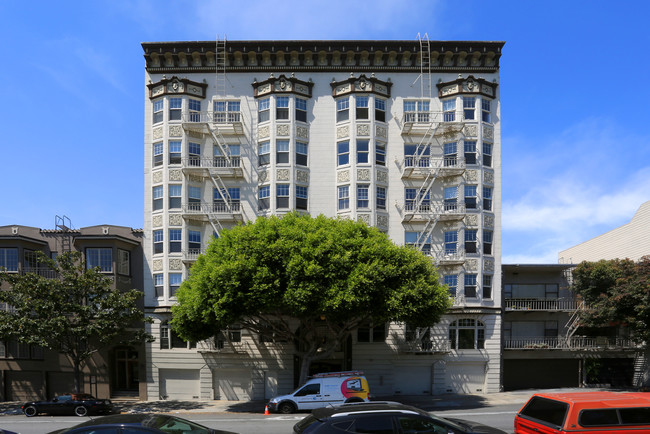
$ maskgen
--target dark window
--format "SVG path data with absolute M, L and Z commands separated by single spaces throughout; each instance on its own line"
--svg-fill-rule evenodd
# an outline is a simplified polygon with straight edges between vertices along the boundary
M 277 97 L 276 102 L 276 120 L 285 120 L 289 119 L 289 97 Z
M 598 426 L 606 426 L 617 425 L 619 424 L 618 415 L 616 409 L 594 409 L 592 410 L 584 410 L 580 412 L 578 423 L 583 427 Z
M 296 105 L 295 109 L 295 113 L 296 121 L 307 122 L 307 100 L 296 98 L 295 103 Z
M 289 163 L 289 151 L 290 145 L 289 140 L 276 140 L 276 163 L 280 164 L 283 163 Z
M 169 119 L 170 121 L 181 120 L 182 98 L 170 98 L 169 103 Z
M 365 96 L 356 96 L 356 119 L 368 119 L 368 111 L 369 97 Z
M 303 142 L 296 142 L 296 165 L 307 166 L 308 156 L 308 144 Z
M 520 413 L 521 416 L 531 419 L 535 419 L 550 425 L 560 428 L 563 425 L 570 406 L 566 403 L 539 397 L 533 397 L 525 406 Z
M 375 121 L 378 121 L 385 122 L 385 111 L 386 109 L 385 104 L 385 100 L 379 99 L 375 99 Z
M 393 417 L 390 415 L 368 415 L 355 418 L 353 426 L 348 431 L 357 433 L 372 434 L 393 434 L 394 431 L 393 426 Z
M 405 434 L 419 434 L 423 433 L 430 434 L 447 434 L 454 431 L 446 426 L 439 424 L 432 420 L 414 416 L 399 416 L 398 420 L 401 427 L 401 431 Z
M 626 425 L 633 424 L 650 424 L 650 407 L 644 407 L 642 408 L 623 408 L 619 409 L 620 418 L 622 424 Z
M 483 165 L 487 167 L 491 167 L 492 165 L 492 151 L 493 145 L 490 143 L 483 143 Z
M 296 396 L 301 396 L 316 395 L 320 393 L 320 383 L 313 383 L 305 386 L 293 395 Z

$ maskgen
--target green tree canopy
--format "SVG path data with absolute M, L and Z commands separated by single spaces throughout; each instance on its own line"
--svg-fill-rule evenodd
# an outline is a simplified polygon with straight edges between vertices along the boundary
M 5 272 L 0 272 L 0 284 L 3 280 L 9 284 L 9 289 L 0 291 L 0 303 L 6 303 L 11 309 L 0 311 L 0 337 L 36 345 L 62 353 L 70 358 L 74 369 L 75 391 L 80 392 L 81 386 L 80 375 L 83 364 L 96 352 L 118 342 L 134 342 L 152 338 L 143 331 L 144 313 L 137 303 L 143 294 L 136 290 L 121 291 L 114 288 L 112 279 L 100 273 L 98 269 L 87 269 L 79 252 L 69 252 L 58 256 L 55 261 L 40 253 L 39 264 L 50 270 L 47 277 L 31 272 L 21 275 Z
M 584 299 L 587 307 L 581 316 L 581 324 L 588 327 L 601 327 L 616 324 L 628 327 L 634 339 L 647 344 L 650 339 L 650 257 L 646 256 L 637 262 L 627 259 L 603 260 L 596 262 L 581 262 L 573 272 L 574 281 L 572 289 Z
M 407 322 L 415 326 L 429 326 L 437 322 L 451 304 L 446 288 L 440 284 L 436 270 L 430 259 L 414 249 L 395 245 L 380 230 L 350 220 L 315 217 L 292 213 L 281 217 L 259 218 L 255 221 L 223 232 L 193 266 L 189 277 L 177 291 L 178 304 L 173 307 L 172 327 L 184 339 L 194 341 L 210 338 L 233 323 L 241 323 L 243 327 L 258 333 L 271 332 L 297 344 L 297 354 L 302 355 L 301 384 L 306 377 L 311 361 L 327 357 L 359 326 L 369 321 L 379 325 L 389 321 Z M 290 320 L 298 321 L 299 327 L 292 327 Z

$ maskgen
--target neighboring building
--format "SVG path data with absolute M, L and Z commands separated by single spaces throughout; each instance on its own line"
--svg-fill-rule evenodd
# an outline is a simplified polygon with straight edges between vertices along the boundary
M 569 290 L 573 265 L 565 264 L 531 265 L 503 265 L 503 390 L 541 388 L 576 387 L 593 384 L 620 387 L 634 385 L 635 361 L 638 348 L 631 340 L 623 327 L 609 327 L 598 329 L 586 329 L 579 326 L 579 311 L 584 308 L 584 303 Z
M 558 263 L 573 263 L 577 264 L 583 261 L 595 262 L 604 259 L 629 259 L 637 261 L 644 256 L 650 255 L 650 200 L 641 205 L 629 223 L 624 225 L 577 245 L 559 252 Z
M 105 275 L 111 277 L 119 289 L 143 289 L 143 278 L 142 231 L 121 226 L 103 225 L 72 229 L 68 219 L 57 217 L 55 230 L 49 230 L 17 225 L 0 226 L 0 267 L 11 273 L 23 274 L 29 272 L 35 272 L 48 277 L 52 270 L 39 268 L 35 253 L 39 250 L 50 257 L 69 251 L 81 251 L 89 267 L 100 266 Z M 51 398 L 55 395 L 74 391 L 73 367 L 67 356 L 42 348 L 12 341 L 0 342 L 0 401 L 21 401 Z M 109 398 L 119 396 L 134 396 L 146 400 L 146 390 L 140 380 L 144 378 L 144 345 L 139 347 L 129 346 L 116 346 L 93 356 L 83 369 L 83 391 L 101 398 Z M 7 309 L 8 306 L 0 304 L 0 309 Z
M 147 382 L 149 399 L 262 399 L 294 389 L 299 363 L 292 343 L 273 342 L 269 337 L 253 335 L 235 325 L 221 332 L 210 342 L 188 343 L 177 340 L 169 326 L 176 291 L 198 256 L 220 231 L 261 216 L 282 215 L 290 211 L 345 217 L 376 226 L 397 243 L 411 245 L 425 252 L 440 267 L 441 281 L 449 286 L 453 307 L 438 325 L 416 330 L 404 324 L 373 324 L 358 331 L 331 359 L 312 365 L 312 372 L 358 368 L 366 373 L 375 394 L 487 393 L 500 390 L 501 362 L 501 170 L 499 60 L 504 42 L 429 41 L 426 37 L 413 41 L 240 41 L 143 43 L 145 62 L 144 98 L 145 116 L 145 301 L 147 314 L 154 320 L 150 332 L 158 338 L 147 350 Z

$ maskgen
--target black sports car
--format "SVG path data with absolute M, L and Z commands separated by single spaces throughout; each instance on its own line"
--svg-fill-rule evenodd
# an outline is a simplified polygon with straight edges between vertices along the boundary
M 163 414 L 125 414 L 106 416 L 92 419 L 69 428 L 62 429 L 50 432 L 49 434 L 86 434 L 127 432 L 134 434 L 139 433 L 143 434 L 166 433 L 225 434 L 236 434 L 236 433 L 209 428 L 191 421 L 179 417 Z
M 41 414 L 58 415 L 70 415 L 85 416 L 89 414 L 109 414 L 113 412 L 113 406 L 110 400 L 104 399 L 98 399 L 89 394 L 65 394 L 56 397 L 49 401 L 34 401 L 23 404 L 21 408 L 26 416 L 31 417 Z

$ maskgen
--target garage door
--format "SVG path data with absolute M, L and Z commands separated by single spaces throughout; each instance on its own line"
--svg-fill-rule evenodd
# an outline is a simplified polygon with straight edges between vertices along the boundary
M 448 363 L 446 365 L 447 391 L 455 393 L 481 393 L 484 391 L 485 377 L 485 362 L 467 363 Z
M 506 391 L 513 390 L 535 388 L 547 388 L 578 387 L 580 378 L 579 364 L 579 360 L 575 359 L 542 359 L 538 360 L 524 359 L 508 359 L 503 361 L 503 386 Z
M 396 365 L 394 371 L 394 393 L 402 395 L 431 395 L 431 378 L 432 366 L 424 366 Z
M 44 399 L 43 380 L 42 373 L 39 371 L 6 371 L 6 385 L 7 401 L 29 401 L 37 399 Z
M 163 399 L 174 400 L 186 400 L 199 399 L 200 395 L 200 370 L 178 369 L 159 369 L 160 394 Z
M 247 401 L 252 399 L 252 378 L 251 371 L 247 369 L 214 369 L 213 376 L 215 395 L 215 399 L 241 401 Z

